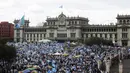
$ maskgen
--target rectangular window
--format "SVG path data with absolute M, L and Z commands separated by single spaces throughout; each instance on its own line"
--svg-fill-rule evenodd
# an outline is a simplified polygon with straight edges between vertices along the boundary
M 30 37 L 30 40 L 32 40 L 32 37 Z
M 102 34 L 100 34 L 100 38 L 102 38 Z
M 67 26 L 63 25 L 59 25 L 60 28 L 65 28 Z
M 122 40 L 122 46 L 127 46 L 128 45 L 128 41 L 126 40 Z
M 88 38 L 88 34 L 86 34 L 86 38 Z
M 20 30 L 16 30 L 17 33 L 20 33 Z
M 29 38 L 25 39 L 28 40 L 29 40 Z
M 46 34 L 44 34 L 44 39 L 46 36 Z
M 93 37 L 93 34 L 91 34 L 91 37 Z
M 115 34 L 115 38 L 117 39 L 117 34 Z
M 21 39 L 17 38 L 17 42 L 20 42 L 20 40 Z
M 30 40 L 32 40 L 32 34 L 30 32 Z
M 127 33 L 122 33 L 122 38 L 127 38 Z
M 74 38 L 75 38 L 75 33 L 71 33 L 71 37 Z
M 54 33 L 49 33 L 49 36 L 53 38 L 54 37 Z
M 82 34 L 82 38 L 84 38 L 84 34 Z
M 122 32 L 126 32 L 127 30 L 127 28 L 122 28 Z
M 32 37 L 32 34 L 30 32 L 30 37 Z
M 37 38 L 39 38 L 39 34 L 37 34 Z
M 35 34 L 33 35 L 34 37 L 35 39 Z
M 20 37 L 20 33 L 17 33 L 17 37 Z
M 61 37 L 64 38 L 62 37 L 67 37 L 67 34 L 57 34 L 57 37 Z
M 40 34 L 41 39 L 42 38 L 42 34 Z
M 110 38 L 112 38 L 112 34 L 110 34 Z
M 42 34 L 40 34 L 40 39 L 38 40 L 42 40 Z
M 97 37 L 97 34 L 95 34 L 95 37 Z

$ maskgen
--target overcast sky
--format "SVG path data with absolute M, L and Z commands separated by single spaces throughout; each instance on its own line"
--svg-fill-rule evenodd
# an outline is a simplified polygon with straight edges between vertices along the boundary
M 0 0 L 0 21 L 8 21 L 12 23 L 14 19 L 20 19 L 25 13 L 25 19 L 29 19 L 31 23 L 30 24 L 31 26 L 35 26 L 39 23 L 41 22 L 45 22 L 47 16 L 54 17 L 58 16 L 62 11 L 66 16 L 80 16 L 89 18 L 90 22 L 88 23 L 93 24 L 107 24 L 112 22 L 115 23 L 116 21 L 115 17 L 116 19 L 117 14 L 130 14 L 130 4 L 129 6 L 130 0 Z M 63 8 L 59 8 L 62 4 Z

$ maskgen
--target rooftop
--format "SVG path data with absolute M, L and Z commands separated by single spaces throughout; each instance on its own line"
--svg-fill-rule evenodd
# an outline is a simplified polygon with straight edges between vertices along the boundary
M 130 15 L 120 15 L 118 14 L 116 18 L 118 19 L 125 18 L 130 18 Z

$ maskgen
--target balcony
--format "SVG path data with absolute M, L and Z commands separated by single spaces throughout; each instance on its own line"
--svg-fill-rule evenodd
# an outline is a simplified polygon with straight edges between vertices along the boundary
M 129 40 L 129 38 L 123 38 L 120 40 Z

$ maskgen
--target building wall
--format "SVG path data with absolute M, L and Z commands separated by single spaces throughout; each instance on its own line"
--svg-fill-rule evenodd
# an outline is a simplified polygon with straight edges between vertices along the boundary
M 117 36 L 117 41 L 120 46 L 122 46 L 122 41 L 121 43 L 122 36 L 121 32 L 122 34 L 122 30 L 123 29 L 119 28 L 117 30 L 117 34 L 118 38 Z
M 128 46 L 130 46 L 130 27 L 128 30 Z
M 13 39 L 14 35 L 14 25 L 12 23 L 6 22 L 1 22 L 0 25 L 0 37 L 3 38 L 8 38 Z
M 106 25 L 92 25 L 87 22 L 89 22 L 88 18 L 80 17 L 66 17 L 62 12 L 58 17 L 54 18 L 47 18 L 47 19 L 44 26 L 42 27 L 29 27 L 29 20 L 26 20 L 26 27 L 24 27 L 26 29 L 26 31 L 21 28 L 24 28 L 22 27 L 20 28 L 20 32 L 18 35 L 16 31 L 14 31 L 15 35 L 15 41 L 17 41 L 16 38 L 22 38 L 21 41 L 23 41 L 23 37 L 26 41 L 30 42 L 33 41 L 38 41 L 44 39 L 58 40 L 62 40 L 66 41 L 68 40 L 72 40 L 74 41 L 78 39 L 82 39 L 85 40 L 86 38 L 93 37 L 100 37 L 114 41 L 112 42 L 114 43 L 118 43 L 118 45 L 123 46 L 125 45 L 130 46 L 130 16 L 122 15 L 118 15 L 116 19 L 117 19 L 117 21 L 116 25 L 112 24 Z M 16 30 L 18 30 L 17 28 Z M 23 36 L 24 34 L 24 38 Z M 16 22 L 15 23 L 16 25 Z
M 36 32 L 32 33 L 28 32 L 25 34 L 25 39 L 29 42 L 43 40 L 41 39 L 45 38 L 45 33 L 34 33 Z M 35 36 L 35 37 L 34 38 L 34 36 Z

